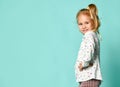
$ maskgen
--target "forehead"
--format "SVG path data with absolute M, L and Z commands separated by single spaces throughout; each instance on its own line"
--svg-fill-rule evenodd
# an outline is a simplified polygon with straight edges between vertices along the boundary
M 91 17 L 87 15 L 82 14 L 78 16 L 78 22 L 81 21 L 79 22 L 86 21 L 91 21 Z

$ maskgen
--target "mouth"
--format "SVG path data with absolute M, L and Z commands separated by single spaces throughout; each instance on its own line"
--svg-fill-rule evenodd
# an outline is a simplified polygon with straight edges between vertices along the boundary
M 87 29 L 85 30 L 83 30 L 83 32 L 87 32 L 89 30 Z

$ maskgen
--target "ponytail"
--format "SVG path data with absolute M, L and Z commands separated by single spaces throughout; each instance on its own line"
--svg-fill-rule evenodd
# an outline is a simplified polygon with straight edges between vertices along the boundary
M 94 23 L 95 24 L 94 31 L 98 31 L 99 33 L 98 29 L 100 26 L 100 21 L 99 20 L 97 7 L 93 4 L 89 4 L 87 9 L 89 10 L 90 16 Z

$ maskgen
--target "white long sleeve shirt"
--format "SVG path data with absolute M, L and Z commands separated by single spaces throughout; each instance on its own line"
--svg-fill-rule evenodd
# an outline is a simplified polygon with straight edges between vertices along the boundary
M 99 39 L 97 33 L 92 31 L 89 31 L 85 33 L 82 40 L 81 45 L 79 50 L 78 55 L 75 66 L 75 70 L 76 80 L 77 82 L 81 82 L 86 81 L 91 79 L 95 79 L 102 80 L 102 77 L 100 69 L 100 44 Z M 83 69 L 81 72 L 78 67 L 80 63 L 82 63 Z M 94 65 L 90 66 L 88 65 L 92 63 L 92 64 Z

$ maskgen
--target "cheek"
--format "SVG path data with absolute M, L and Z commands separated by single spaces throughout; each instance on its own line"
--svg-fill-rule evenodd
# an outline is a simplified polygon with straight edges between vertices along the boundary
M 89 29 L 94 29 L 94 26 L 91 22 L 87 27 L 91 28 Z
M 94 29 L 93 23 L 91 26 L 91 29 Z
M 81 26 L 78 26 L 80 33 L 82 30 Z
M 91 28 L 93 28 L 93 30 L 95 26 L 93 22 L 91 22 L 91 26 L 90 24 Z
M 81 27 L 82 26 L 78 25 L 78 28 L 81 29 Z
M 80 26 L 77 27 L 80 29 Z

